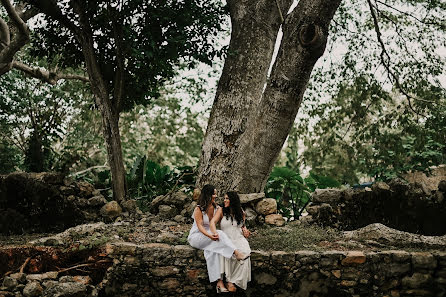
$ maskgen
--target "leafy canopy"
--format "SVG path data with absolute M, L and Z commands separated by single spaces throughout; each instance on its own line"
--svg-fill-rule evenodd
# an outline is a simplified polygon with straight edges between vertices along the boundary
M 108 82 L 111 94 L 114 88 L 113 81 L 118 62 L 117 47 L 121 50 L 125 60 L 125 72 L 123 110 L 128 110 L 136 104 L 146 104 L 148 98 L 158 97 L 161 87 L 165 81 L 175 75 L 175 66 L 181 64 L 188 68 L 194 66 L 198 61 L 211 64 L 213 58 L 218 52 L 214 45 L 224 17 L 224 8 L 219 1 L 190 0 L 150 1 L 136 0 L 128 1 L 57 1 L 57 6 L 63 14 L 65 21 L 56 20 L 51 14 L 58 15 L 53 8 L 46 9 L 51 13 L 45 15 L 34 30 L 31 47 L 32 55 L 49 56 L 60 67 L 85 67 L 84 60 L 78 37 L 67 23 L 75 26 L 85 34 L 92 34 L 99 65 Z M 28 1 L 41 8 L 53 5 L 52 1 Z M 81 7 L 82 12 L 72 7 L 77 5 Z

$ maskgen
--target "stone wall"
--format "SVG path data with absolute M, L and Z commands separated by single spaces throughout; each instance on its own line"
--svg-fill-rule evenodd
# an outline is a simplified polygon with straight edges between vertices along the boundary
M 107 201 L 92 185 L 86 182 L 75 182 L 65 178 L 61 175 L 53 173 L 30 173 L 18 172 L 0 176 L 0 233 L 7 234 L 20 234 L 24 232 L 56 232 L 64 230 L 69 227 L 88 222 L 92 222 L 100 220 L 99 214 L 101 209 Z
M 304 220 L 324 226 L 334 227 L 343 230 L 354 230 L 375 223 L 380 223 L 392 228 L 413 233 L 438 236 L 446 234 L 446 201 L 445 197 L 446 187 L 446 181 L 439 182 L 437 190 L 432 191 L 420 183 L 410 184 L 400 179 L 395 179 L 388 184 L 381 182 L 373 184 L 371 188 L 361 189 L 330 189 L 316 190 L 312 195 L 312 203 L 306 208 L 310 215 Z
M 312 251 L 301 251 L 290 253 L 280 251 L 270 252 L 254 251 L 251 256 L 252 266 L 252 281 L 248 285 L 247 296 L 413 296 L 444 296 L 446 292 L 446 252 L 429 253 L 425 252 L 385 251 L 381 252 L 335 251 L 316 252 Z M 123 244 L 108 244 L 107 254 L 114 259 L 114 264 L 107 271 L 102 290 L 107 296 L 213 296 L 215 287 L 209 284 L 203 253 L 188 246 L 172 246 L 165 244 L 153 244 L 139 245 Z
M 251 255 L 252 271 L 252 279 L 246 291 L 239 290 L 234 296 L 294 296 L 298 297 L 321 296 L 446 296 L 446 252 L 408 252 L 399 250 L 374 252 L 330 250 L 321 252 L 309 251 L 286 252 L 280 251 L 269 252 L 253 251 Z M 95 262 L 108 263 L 101 274 L 102 280 L 94 279 L 88 275 L 75 275 L 81 271 L 71 270 L 71 276 L 58 270 L 35 274 L 16 273 L 10 274 L 1 280 L 0 296 L 22 297 L 35 296 L 165 296 L 217 296 L 214 285 L 209 283 L 203 252 L 184 245 L 171 245 L 158 243 L 140 244 L 122 243 L 108 243 L 100 255 L 103 260 Z

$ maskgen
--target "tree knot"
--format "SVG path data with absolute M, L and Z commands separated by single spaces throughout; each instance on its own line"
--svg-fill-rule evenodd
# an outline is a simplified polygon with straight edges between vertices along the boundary
M 299 30 L 299 34 L 298 38 L 300 43 L 303 47 L 307 47 L 318 48 L 325 44 L 326 37 L 325 36 L 320 26 L 315 24 L 305 24 L 301 26 Z

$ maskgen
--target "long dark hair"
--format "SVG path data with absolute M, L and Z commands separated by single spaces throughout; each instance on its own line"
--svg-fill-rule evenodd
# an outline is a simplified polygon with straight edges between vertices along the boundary
M 229 207 L 225 207 L 223 208 L 223 212 L 224 216 L 228 219 L 231 218 L 231 221 L 233 221 L 233 217 L 234 217 L 238 225 L 242 223 L 243 223 L 243 212 L 240 201 L 239 195 L 235 192 L 228 192 L 225 194 L 229 197 L 230 203 Z M 232 214 L 233 216 L 230 215 Z
M 211 203 L 212 199 L 212 195 L 214 195 L 215 188 L 213 185 L 207 184 L 202 189 L 200 195 L 198 199 L 198 204 L 200 208 L 202 211 L 206 211 Z M 215 204 L 214 207 L 216 206 Z

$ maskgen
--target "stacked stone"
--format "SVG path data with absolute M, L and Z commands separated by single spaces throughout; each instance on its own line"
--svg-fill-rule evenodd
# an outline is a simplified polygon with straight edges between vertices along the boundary
M 158 215 L 161 219 L 168 220 L 173 220 L 179 223 L 192 222 L 192 215 L 197 203 L 188 195 L 182 192 L 176 192 L 156 197 L 151 204 L 151 212 Z M 277 214 L 277 203 L 275 199 L 269 198 L 265 198 L 265 193 L 254 193 L 252 194 L 240 194 L 241 204 L 245 211 L 248 224 L 252 225 L 265 223 L 278 226 L 283 226 L 285 222 L 281 214 Z
M 3 176 L 0 176 L 0 233 L 13 234 L 25 232 L 49 232 L 60 231 L 72 226 L 84 223 L 102 220 L 98 212 L 107 202 L 103 195 L 90 184 L 86 182 L 76 182 L 66 178 L 59 174 L 53 173 L 30 173 L 18 172 Z
M 98 296 L 98 290 L 92 283 L 92 279 L 88 276 L 84 276 L 80 275 L 76 276 L 59 276 L 58 272 L 53 271 L 40 274 L 35 274 L 15 273 L 5 277 L 1 288 L 0 289 L 0 296 L 9 297 L 35 297 L 39 296 L 52 297 L 56 296 L 60 297 L 69 296 L 82 296 L 89 297 Z
M 388 183 L 380 182 L 373 184 L 371 188 L 359 189 L 317 189 L 311 196 L 311 204 L 306 208 L 309 215 L 303 219 L 309 222 L 314 222 L 323 226 L 328 226 L 344 230 L 354 230 L 375 223 L 380 223 L 392 228 L 413 233 L 420 233 L 426 235 L 446 235 L 446 201 L 445 197 L 446 181 L 440 182 L 437 190 L 432 191 L 421 184 L 409 184 L 400 179 L 395 179 Z
M 387 251 L 379 252 L 345 251 L 327 251 L 323 252 L 305 251 L 289 252 L 277 251 L 273 252 L 253 251 L 251 257 L 253 281 L 248 284 L 247 296 L 254 296 L 443 296 L 446 292 L 446 252 L 429 253 L 425 252 Z M 114 264 L 108 269 L 105 279 L 102 283 L 105 296 L 210 296 L 214 288 L 209 284 L 203 252 L 184 245 L 173 246 L 165 244 L 151 244 L 139 245 L 124 243 L 116 243 L 107 245 L 108 256 L 114 258 Z

